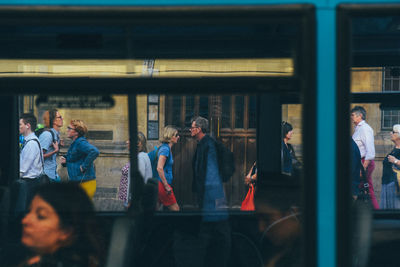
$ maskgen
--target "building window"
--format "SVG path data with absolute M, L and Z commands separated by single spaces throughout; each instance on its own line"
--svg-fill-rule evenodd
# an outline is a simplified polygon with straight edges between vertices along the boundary
M 147 111 L 148 109 L 147 116 L 147 139 L 150 140 L 158 140 L 159 138 L 159 95 L 151 94 L 149 94 L 147 104 L 148 102 Z
M 384 67 L 383 70 L 383 74 L 382 91 L 387 92 L 400 91 L 400 67 Z M 381 125 L 382 130 L 391 130 L 394 124 L 400 124 L 400 109 L 386 109 L 382 111 L 382 127 Z

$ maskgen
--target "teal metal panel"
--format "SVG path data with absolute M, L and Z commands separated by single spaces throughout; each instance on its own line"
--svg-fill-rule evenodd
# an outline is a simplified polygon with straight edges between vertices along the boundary
M 390 4 L 396 3 L 400 3 L 400 1 L 398 0 L 351 0 L 347 1 L 341 0 L 328 0 L 328 5 L 331 6 L 335 6 L 338 4 L 375 4 L 379 4 L 392 3 Z
M 318 266 L 323 267 L 332 267 L 336 266 L 336 198 L 335 178 L 336 176 L 336 134 L 335 116 L 336 100 L 335 102 L 336 79 L 335 66 L 336 62 L 335 13 L 335 9 L 321 9 L 317 10 L 317 110 L 317 195 L 317 232 Z
M 347 1 L 339 0 L 308 0 L 304 1 L 298 0 L 0 0 L 0 5 L 66 5 L 83 6 L 81 5 L 108 6 L 150 6 L 192 5 L 246 5 L 269 4 L 313 4 L 318 7 L 323 8 L 330 7 L 334 7 L 338 4 L 343 3 L 360 3 L 358 4 L 367 3 L 399 3 L 399 0 L 386 0 L 382 1 L 376 0 L 351 0 Z
M 140 6 L 181 5 L 242 5 L 265 4 L 300 4 L 305 3 L 319 5 L 326 5 L 329 0 L 309 0 L 307 1 L 291 0 L 226 0 L 0 0 L 0 4 L 5 5 L 74 5 L 78 6 L 85 5 L 93 5 L 100 6 L 98 5 L 115 6 L 123 5 L 134 6 Z

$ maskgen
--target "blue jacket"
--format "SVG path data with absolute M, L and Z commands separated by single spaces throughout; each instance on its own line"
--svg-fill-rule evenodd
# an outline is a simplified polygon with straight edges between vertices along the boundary
M 96 178 L 94 166 L 93 162 L 99 154 L 99 150 L 94 146 L 89 143 L 84 137 L 78 137 L 71 145 L 67 153 L 66 158 L 67 168 L 70 181 L 92 180 Z M 81 172 L 81 165 L 84 172 Z

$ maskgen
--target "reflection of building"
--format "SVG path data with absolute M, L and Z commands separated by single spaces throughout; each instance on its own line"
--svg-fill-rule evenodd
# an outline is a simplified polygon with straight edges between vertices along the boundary
M 379 200 L 380 194 L 382 170 L 382 162 L 384 158 L 393 148 L 393 144 L 390 140 L 390 133 L 393 125 L 400 122 L 400 111 L 396 107 L 383 110 L 380 109 L 380 103 L 369 104 L 357 103 L 357 105 L 361 105 L 367 110 L 367 117 L 366 119 L 370 126 L 374 129 L 375 139 L 376 159 L 375 157 L 376 168 L 373 174 L 374 189 L 375 189 L 378 200 Z M 352 70 L 351 83 L 351 92 L 373 92 L 377 93 L 381 92 L 400 91 L 399 78 L 399 68 L 387 67 L 378 67 L 374 68 L 355 68 Z
M 171 124 L 176 126 L 180 130 L 181 138 L 178 144 L 174 146 L 173 150 L 174 156 L 174 171 L 175 177 L 174 186 L 178 201 L 183 202 L 183 207 L 189 208 L 193 206 L 192 185 L 192 158 L 194 154 L 196 146 L 196 141 L 190 135 L 189 130 L 191 118 L 198 115 L 208 118 L 210 125 L 209 133 L 218 139 L 234 152 L 235 160 L 236 170 L 229 182 L 224 184 L 227 198 L 227 205 L 232 208 L 239 208 L 242 200 L 245 193 L 244 180 L 245 173 L 249 170 L 256 158 L 256 96 L 252 95 L 214 95 L 210 96 L 202 95 L 187 95 L 183 96 L 166 96 L 165 113 L 166 124 Z
M 225 187 L 229 207 L 239 207 L 246 190 L 243 184 L 244 175 L 256 159 L 256 96 L 238 95 L 183 95 L 178 96 L 140 95 L 137 97 L 138 123 L 138 130 L 144 133 L 148 139 L 148 149 L 152 150 L 157 144 L 163 127 L 168 124 L 175 125 L 180 131 L 181 141 L 173 150 L 175 162 L 174 168 L 176 195 L 182 207 L 192 207 L 193 199 L 191 188 L 192 165 L 191 161 L 196 144 L 190 136 L 187 128 L 192 117 L 196 115 L 204 116 L 210 120 L 210 133 L 219 139 L 234 152 L 236 160 L 236 173 Z M 29 60 L 25 62 L 11 61 L 7 66 L 22 75 L 98 76 L 107 77 L 122 76 L 168 77 L 239 76 L 291 76 L 293 72 L 293 60 L 289 58 L 250 58 L 224 59 L 146 60 L 74 60 L 51 60 L 43 61 Z M 104 209 L 114 209 L 120 204 L 117 198 L 121 168 L 130 158 L 124 143 L 129 137 L 128 122 L 128 105 L 127 96 L 114 96 L 115 106 L 109 109 L 58 109 L 64 118 L 64 126 L 61 131 L 61 136 L 66 140 L 66 129 L 71 119 L 83 119 L 89 128 L 88 140 L 102 152 L 95 162 L 98 184 L 98 189 L 95 196 L 96 205 Z M 21 111 L 33 111 L 41 122 L 44 110 L 38 109 L 34 104 L 35 96 L 26 96 L 21 99 Z M 283 110 L 288 117 L 292 112 L 300 117 L 300 108 L 293 106 Z M 63 167 L 58 170 L 63 179 L 67 180 L 67 173 Z M 295 129 L 300 129 L 301 120 L 294 118 Z M 61 153 L 65 153 L 70 143 L 67 139 L 66 146 Z M 299 145 L 300 134 L 295 137 Z
M 125 143 L 128 138 L 128 105 L 127 96 L 114 96 L 115 106 L 109 109 L 58 109 L 64 120 L 64 125 L 61 129 L 61 137 L 65 142 L 65 146 L 61 151 L 61 155 L 66 153 L 71 142 L 66 136 L 67 127 L 72 119 L 81 119 L 87 124 L 89 132 L 87 137 L 90 143 L 96 146 L 101 152 L 95 163 L 96 172 L 98 187 L 95 198 L 95 204 L 104 208 L 114 208 L 121 204 L 117 202 L 116 198 L 122 166 L 129 160 L 129 155 Z M 33 111 L 38 118 L 39 123 L 43 123 L 42 115 L 45 110 L 38 109 L 34 104 L 29 110 L 30 105 L 23 104 L 23 112 Z M 58 171 L 63 181 L 68 179 L 67 170 L 59 165 Z M 29 103 L 33 102 L 35 97 L 31 96 L 25 96 L 21 101 L 25 103 Z
M 256 120 L 256 97 L 240 95 L 226 96 L 173 96 L 169 97 L 154 95 L 141 95 L 137 97 L 138 121 L 138 130 L 142 132 L 149 137 L 148 144 L 149 151 L 155 146 L 159 144 L 158 139 L 164 125 L 169 124 L 175 125 L 180 131 L 181 137 L 180 143 L 174 147 L 174 170 L 176 194 L 183 207 L 191 208 L 193 204 L 193 197 L 191 193 L 192 159 L 196 143 L 189 135 L 188 126 L 192 117 L 196 115 L 202 115 L 210 120 L 210 134 L 218 138 L 234 151 L 237 165 L 236 171 L 230 182 L 225 185 L 229 207 L 239 207 L 245 190 L 243 183 L 244 174 L 256 159 Z M 58 109 L 64 119 L 64 125 L 61 130 L 61 135 L 66 144 L 61 153 L 65 153 L 70 143 L 66 136 L 66 129 L 71 119 L 82 119 L 89 127 L 88 140 L 99 149 L 101 153 L 95 162 L 98 187 L 95 197 L 95 204 L 102 209 L 113 209 L 120 207 L 117 195 L 122 167 L 129 159 L 129 154 L 124 142 L 128 139 L 128 105 L 127 96 L 114 96 L 115 106 L 110 109 Z M 63 180 L 68 180 L 65 168 L 59 167 L 59 173 Z M 33 107 L 36 116 L 42 121 L 41 117 L 44 111 Z M 24 103 L 31 103 L 35 98 L 26 96 Z M 23 109 L 29 111 L 28 107 L 33 105 L 25 105 Z
M 190 136 L 188 129 L 192 117 L 196 115 L 204 116 L 210 120 L 210 134 L 219 139 L 235 153 L 236 169 L 234 176 L 225 186 L 229 206 L 233 208 L 240 206 L 245 190 L 243 179 L 245 174 L 256 159 L 256 96 L 244 95 L 220 96 L 193 95 L 179 96 L 139 95 L 137 99 L 138 119 L 138 130 L 144 133 L 148 138 L 148 151 L 159 145 L 158 140 L 164 125 L 171 124 L 179 129 L 181 137 L 180 142 L 173 148 L 174 158 L 174 185 L 177 197 L 184 208 L 191 208 L 193 204 L 193 197 L 191 191 L 192 164 L 191 160 L 195 149 L 196 143 Z M 103 210 L 121 208 L 120 203 L 117 198 L 122 166 L 129 160 L 129 153 L 124 142 L 129 139 L 128 122 L 128 105 L 127 96 L 114 96 L 115 106 L 109 109 L 59 109 L 64 119 L 64 125 L 61 131 L 61 136 L 65 141 L 66 146 L 60 151 L 65 154 L 70 143 L 66 136 L 66 129 L 71 119 L 80 119 L 86 122 L 89 129 L 88 140 L 99 149 L 101 153 L 95 162 L 98 187 L 95 197 L 96 206 Z M 282 110 L 283 118 L 294 125 L 295 134 L 292 143 L 297 151 L 301 152 L 301 105 L 284 105 Z M 24 111 L 33 110 L 41 123 L 44 110 L 39 109 L 33 105 L 35 97 L 27 96 L 22 99 Z M 67 180 L 68 176 L 65 168 L 59 167 L 59 173 L 63 180 Z
M 359 105 L 363 106 L 367 112 L 367 122 L 374 130 L 375 138 L 376 160 L 376 168 L 373 174 L 374 187 L 378 200 L 380 196 L 382 169 L 382 162 L 384 158 L 393 148 L 393 144 L 390 140 L 390 133 L 393 125 L 400 122 L 400 106 L 383 110 L 380 109 L 380 103 L 366 104 L 360 103 L 356 103 L 351 106 Z M 377 93 L 381 92 L 400 91 L 400 67 L 375 67 L 373 68 L 353 68 L 351 76 L 351 92 L 373 92 Z M 282 114 L 282 118 L 293 125 L 295 134 L 291 142 L 295 147 L 296 153 L 301 155 L 301 105 L 283 105 Z

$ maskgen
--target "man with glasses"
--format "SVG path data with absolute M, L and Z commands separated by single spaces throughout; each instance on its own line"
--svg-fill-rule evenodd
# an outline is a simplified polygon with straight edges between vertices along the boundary
M 223 188 L 223 183 L 219 171 L 218 158 L 215 140 L 207 134 L 209 124 L 207 119 L 199 116 L 192 119 L 191 129 L 190 127 L 191 136 L 197 140 L 197 146 L 193 161 L 193 183 L 192 188 L 197 197 L 197 204 L 202 213 L 201 221 L 198 228 L 198 234 L 196 231 L 188 232 L 186 231 L 176 232 L 175 246 L 176 266 L 190 266 L 194 267 L 201 266 L 227 266 L 231 244 L 230 233 L 230 227 L 228 221 L 228 215 L 226 209 L 221 209 L 225 202 L 225 196 Z M 195 227 L 190 224 L 189 229 Z
M 44 164 L 44 172 L 52 182 L 59 181 L 61 180 L 57 172 L 57 165 L 56 158 L 60 148 L 62 144 L 60 137 L 60 129 L 63 125 L 63 118 L 57 109 L 51 109 L 44 112 L 43 119 L 46 130 L 40 134 L 39 139 L 41 146 L 43 150 Z
M 355 106 L 351 111 L 351 119 L 355 127 L 354 133 L 352 137 L 358 147 L 360 151 L 363 167 L 365 169 L 368 183 L 369 185 L 369 192 L 372 204 L 375 209 L 379 209 L 379 206 L 375 196 L 372 180 L 372 173 L 375 168 L 375 164 L 374 160 L 375 156 L 374 137 L 374 132 L 372 128 L 365 122 L 366 116 L 366 110 L 361 106 Z

